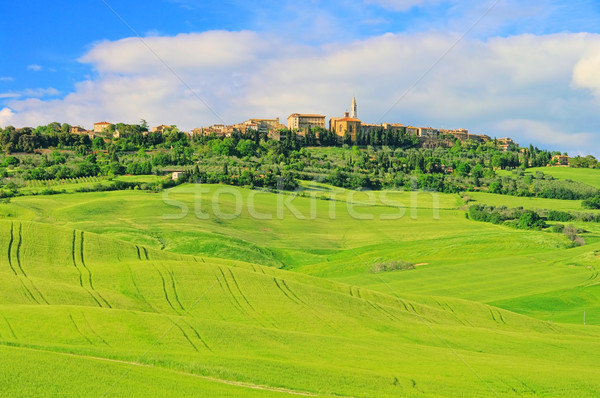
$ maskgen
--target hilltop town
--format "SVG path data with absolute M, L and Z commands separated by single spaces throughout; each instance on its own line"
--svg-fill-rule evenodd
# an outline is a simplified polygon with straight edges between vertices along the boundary
M 34 181 L 41 181 L 49 193 L 60 192 L 49 187 L 67 179 L 93 178 L 92 185 L 73 189 L 120 189 L 136 186 L 140 189 L 162 189 L 164 181 L 151 178 L 152 184 L 122 181 L 117 184 L 110 182 L 113 177 L 125 175 L 168 176 L 177 184 L 186 182 L 217 183 L 273 189 L 295 189 L 302 180 L 320 180 L 339 187 L 355 189 L 361 188 L 430 189 L 448 193 L 469 190 L 481 190 L 510 195 L 570 199 L 586 199 L 596 194 L 587 187 L 553 181 L 542 175 L 533 178 L 524 174 L 527 168 L 551 166 L 568 166 L 574 168 L 600 168 L 600 163 L 592 156 L 569 158 L 566 153 L 552 152 L 529 145 L 521 147 L 510 138 L 492 138 L 484 134 L 473 134 L 465 129 L 440 129 L 392 123 L 371 124 L 360 121 L 356 100 L 352 99 L 350 111 L 330 118 L 326 129 L 326 115 L 292 113 L 284 126 L 278 118 L 268 119 L 252 118 L 242 123 L 194 128 L 187 133 L 172 125 L 163 124 L 150 128 L 144 120 L 137 124 L 95 122 L 91 131 L 79 126 L 55 122 L 33 128 L 8 126 L 0 130 L 0 147 L 4 155 L 0 157 L 0 196 L 13 196 L 36 191 Z M 511 171 L 510 177 L 497 170 Z M 95 185 L 101 179 L 105 184 Z
M 450 148 L 456 140 L 463 142 L 470 140 L 479 143 L 484 143 L 492 139 L 489 135 L 481 134 L 474 134 L 463 128 L 455 129 L 441 129 L 430 127 L 418 127 L 396 123 L 385 123 L 375 124 L 362 122 L 358 116 L 358 105 L 353 97 L 350 112 L 344 112 L 343 117 L 330 117 L 328 127 L 326 123 L 326 116 L 321 114 L 310 114 L 294 113 L 290 114 L 287 120 L 287 125 L 281 123 L 279 118 L 251 118 L 243 122 L 229 125 L 223 124 L 214 124 L 210 126 L 194 128 L 187 132 L 190 136 L 203 136 L 230 137 L 236 132 L 244 134 L 255 132 L 265 134 L 270 139 L 281 141 L 291 134 L 300 139 L 311 133 L 318 134 L 319 131 L 326 130 L 335 134 L 340 142 L 355 144 L 368 141 L 367 139 L 374 131 L 393 131 L 397 134 L 415 138 L 419 147 L 431 149 L 439 147 Z M 79 126 L 71 127 L 71 134 L 86 134 L 92 139 L 96 136 L 109 132 L 113 138 L 118 138 L 121 133 L 112 123 L 104 121 L 95 123 L 92 130 L 87 130 Z M 494 138 L 499 150 L 506 151 L 512 146 L 518 149 L 519 145 L 510 138 Z M 143 133 L 162 133 L 172 128 L 172 126 L 162 124 L 154 127 Z M 566 164 L 568 157 L 559 159 L 560 164 Z

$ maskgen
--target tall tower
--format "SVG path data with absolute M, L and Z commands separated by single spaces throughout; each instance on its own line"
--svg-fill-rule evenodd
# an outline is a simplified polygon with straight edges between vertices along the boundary
M 357 119 L 357 106 L 355 98 L 353 97 L 352 103 L 351 106 L 351 112 L 350 117 L 353 118 Z

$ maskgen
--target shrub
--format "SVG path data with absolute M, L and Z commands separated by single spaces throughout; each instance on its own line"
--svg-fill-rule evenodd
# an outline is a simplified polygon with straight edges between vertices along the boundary
M 585 240 L 580 236 L 575 236 L 573 240 L 572 241 L 574 246 L 584 246 L 585 244 Z
M 386 272 L 398 270 L 405 270 L 414 269 L 415 267 L 414 263 L 409 262 L 401 260 L 395 260 L 397 261 L 392 261 L 384 263 L 376 263 L 372 265 L 370 272 L 375 273 Z
M 570 213 L 562 211 L 553 210 L 549 211 L 547 215 L 547 219 L 551 221 L 560 221 L 565 222 L 574 220 L 573 219 L 573 217 Z
M 522 213 L 519 217 L 517 225 L 518 229 L 540 229 L 545 227 L 545 223 L 535 211 L 527 210 Z
M 600 195 L 597 195 L 593 197 L 582 201 L 582 207 L 590 209 L 600 209 Z

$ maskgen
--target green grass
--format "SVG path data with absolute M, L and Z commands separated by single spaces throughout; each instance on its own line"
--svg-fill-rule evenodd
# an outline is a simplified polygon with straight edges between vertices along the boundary
M 534 168 L 527 169 L 527 172 L 535 173 L 536 171 L 540 171 L 545 174 L 549 174 L 558 179 L 570 179 L 574 181 L 578 181 L 595 187 L 600 189 L 600 169 L 591 169 L 563 167 L 540 167 Z
M 147 184 L 165 180 L 169 178 L 168 176 L 144 175 L 123 175 L 112 178 L 106 177 L 86 177 L 57 180 L 50 180 L 42 181 L 38 180 L 26 181 L 25 186 L 19 189 L 20 193 L 27 195 L 37 195 L 47 190 L 63 191 L 67 193 L 74 193 L 76 190 L 86 188 L 93 188 L 99 185 L 106 186 L 110 185 L 112 181 L 122 181 L 132 183 Z
M 118 181 L 130 182 L 139 183 L 152 183 L 165 180 L 169 180 L 170 176 L 145 175 L 144 175 L 121 175 L 113 178 L 113 180 Z
M 0 395 L 100 396 L 108 390 L 107 396 L 191 396 L 202 390 L 208 396 L 263 396 L 305 393 L 320 396 L 392 397 L 400 396 L 574 396 L 599 396 L 600 380 L 594 371 L 600 357 L 600 292 L 596 283 L 600 260 L 600 230 L 584 224 L 588 245 L 572 249 L 564 235 L 535 231 L 522 231 L 466 219 L 457 195 L 406 192 L 356 193 L 313 183 L 299 196 L 281 195 L 216 185 L 184 185 L 162 193 L 131 191 L 20 197 L 0 205 L 0 356 Z M 368 271 L 373 263 L 399 260 L 416 263 L 415 269 L 372 274 Z M 588 325 L 582 326 L 584 309 Z

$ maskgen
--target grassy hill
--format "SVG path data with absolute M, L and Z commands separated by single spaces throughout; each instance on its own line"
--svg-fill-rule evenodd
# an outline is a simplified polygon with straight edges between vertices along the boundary
M 581 182 L 595 187 L 600 189 L 600 170 L 596 169 L 582 168 L 558 167 L 540 167 L 527 169 L 527 172 L 534 173 L 538 171 L 551 175 L 558 179 L 568 179 Z
M 292 197 L 219 186 L 184 186 L 159 194 L 131 191 L 16 198 L 0 206 L 0 352 L 0 395 L 154 396 L 193 396 L 200 391 L 211 396 L 262 396 L 300 394 L 320 396 L 598 396 L 600 381 L 594 369 L 599 359 L 600 315 L 598 281 L 600 243 L 572 249 L 564 235 L 521 230 L 466 220 L 456 195 L 390 192 L 384 196 L 350 192 L 313 184 L 300 196 Z M 375 274 L 369 271 L 373 264 L 401 259 L 418 265 L 413 269 Z M 581 325 L 585 309 L 588 325 Z M 590 242 L 597 232 L 586 233 Z M 278 214 L 278 203 L 286 207 Z

